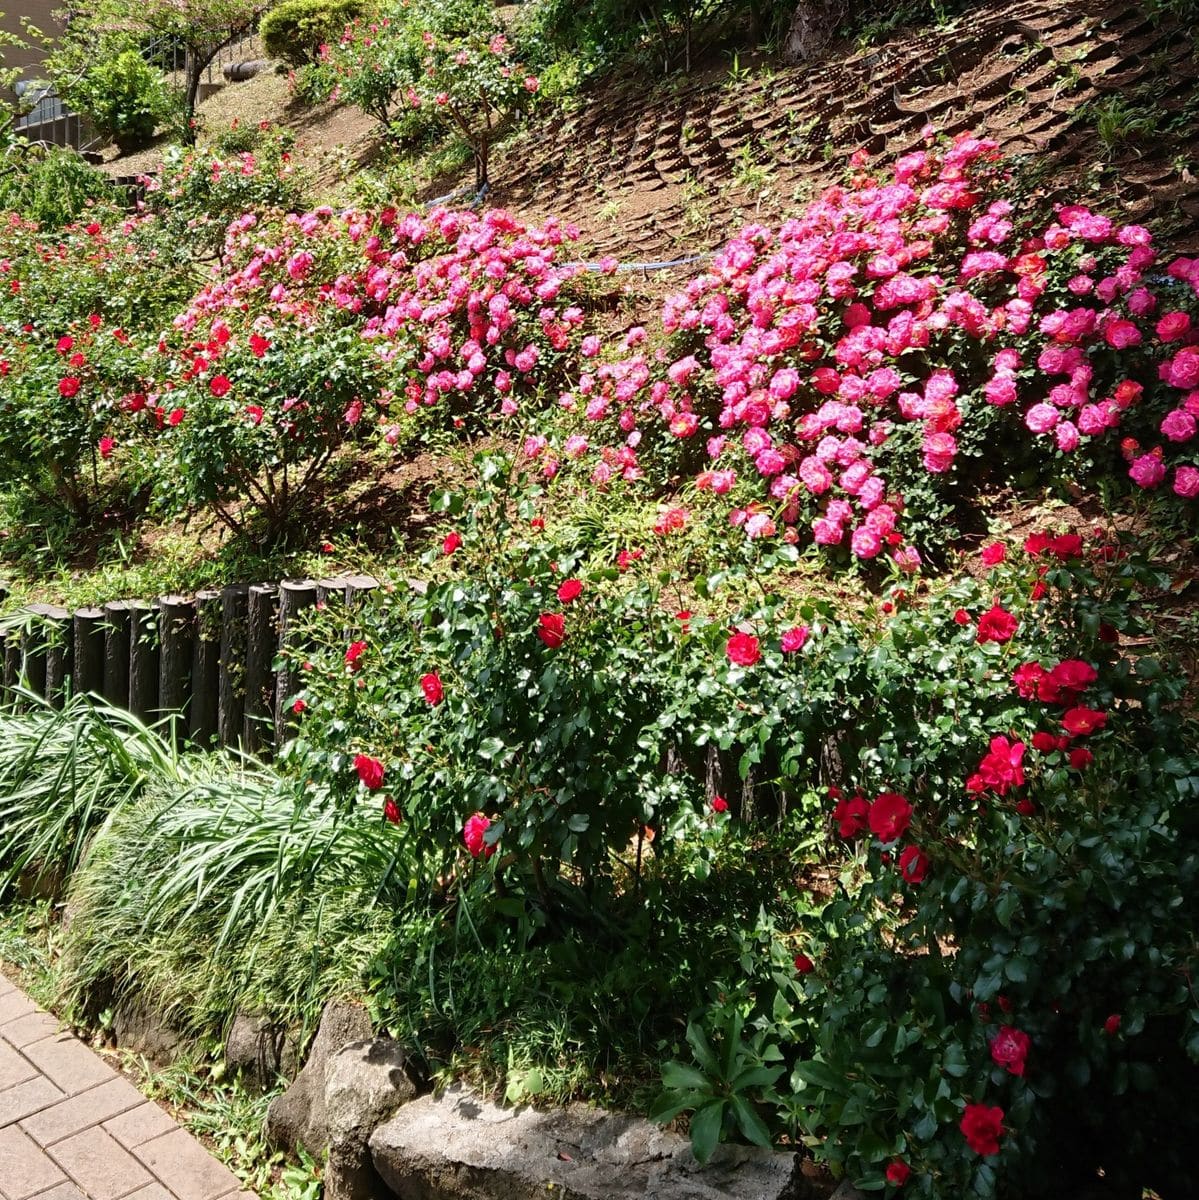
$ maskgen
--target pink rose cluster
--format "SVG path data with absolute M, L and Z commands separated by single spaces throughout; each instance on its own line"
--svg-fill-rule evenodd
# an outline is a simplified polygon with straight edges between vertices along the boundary
M 819 546 L 846 546 L 861 560 L 889 553 L 904 570 L 920 564 L 903 531 L 904 498 L 888 480 L 888 465 L 912 451 L 913 438 L 898 433 L 915 424 L 920 468 L 943 478 L 958 466 L 963 434 L 1007 409 L 1013 435 L 1025 431 L 1052 453 L 1066 454 L 1117 429 L 1131 412 L 1141 428 L 1155 412 L 1157 444 L 1132 448 L 1128 474 L 1141 487 L 1156 487 L 1168 477 L 1180 497 L 1199 495 L 1199 468 L 1175 458 L 1190 449 L 1199 416 L 1199 328 L 1189 313 L 1199 292 L 1199 260 L 1178 259 L 1162 271 L 1148 231 L 1120 225 L 1079 205 L 1059 207 L 1049 225 L 1029 228 L 1003 193 L 1004 172 L 995 141 L 966 135 L 900 158 L 887 180 L 859 171 L 849 186 L 831 188 L 778 231 L 752 224 L 715 254 L 709 269 L 664 302 L 660 321 L 671 348 L 655 356 L 644 351 L 645 330 L 632 329 L 603 364 L 588 363 L 561 403 L 591 422 L 616 424 L 620 439 L 588 438 L 596 483 L 639 477 L 638 451 L 661 440 L 700 441 L 707 454 L 694 486 L 729 498 L 730 520 L 751 538 L 780 534 L 792 542 L 801 526 Z

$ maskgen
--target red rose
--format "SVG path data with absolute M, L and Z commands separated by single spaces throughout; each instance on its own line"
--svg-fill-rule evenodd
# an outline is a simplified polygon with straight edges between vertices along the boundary
M 983 548 L 980 556 L 984 564 L 990 566 L 998 565 L 1004 561 L 1006 557 L 1006 547 L 1003 543 L 997 542 L 989 545 Z
M 466 847 L 473 858 L 477 858 L 482 854 L 488 859 L 496 852 L 496 845 L 486 843 L 484 835 L 491 824 L 491 820 L 481 813 L 475 813 L 465 821 L 463 829 L 463 840 Z
M 1012 682 L 1021 697 L 1025 699 L 1037 699 L 1039 682 L 1046 673 L 1044 669 L 1039 662 L 1024 663 L 1013 673 Z
M 871 803 L 868 819 L 869 829 L 885 844 L 896 841 L 909 827 L 913 810 L 906 798 L 896 793 L 882 793 Z
M 839 835 L 846 840 L 866 830 L 869 825 L 870 807 L 862 796 L 855 796 L 847 800 L 839 798 L 833 812 L 833 820 L 837 823 Z
M 1081 556 L 1083 547 L 1082 538 L 1077 534 L 1065 534 L 1054 538 L 1049 541 L 1047 548 L 1050 553 L 1061 561 L 1067 561 L 1072 558 Z
M 167 418 L 167 422 L 170 426 L 175 427 L 179 425 L 185 416 L 185 408 L 178 407 L 171 410 Z
M 383 813 L 386 820 L 393 824 L 400 824 L 401 816 L 398 806 L 393 798 L 387 797 L 384 802 Z
M 1006 736 L 999 735 L 991 739 L 988 753 L 980 762 L 976 778 L 982 783 L 985 789 L 989 789 L 1003 797 L 1011 787 L 1023 786 L 1025 779 L 1022 764 L 1025 748 L 1024 742 L 1011 742 Z
M 230 391 L 231 383 L 227 376 L 218 373 L 209 380 L 209 388 L 212 394 L 218 398 L 226 395 Z
M 1042 533 L 1036 533 L 1029 536 L 1024 543 L 1024 548 L 1027 553 L 1034 556 L 1040 555 L 1049 545 L 1051 540 L 1048 534 Z
M 785 653 L 793 653 L 802 649 L 809 637 L 809 630 L 807 626 L 795 626 L 784 631 L 780 639 L 781 650 Z
M 711 802 L 711 807 L 714 812 L 719 813 L 723 813 L 729 811 L 729 805 L 726 799 L 720 796 L 715 796 Z
M 548 648 L 558 648 L 565 639 L 565 619 L 563 614 L 544 612 L 539 615 L 537 635 Z
M 362 784 L 369 790 L 378 790 L 382 785 L 385 767 L 381 760 L 362 754 L 357 754 L 354 760 L 354 767 Z
M 570 579 L 563 582 L 557 590 L 558 599 L 564 604 L 569 603 L 576 599 L 580 594 L 583 588 L 582 582 L 577 579 Z
M 1092 763 L 1094 757 L 1091 751 L 1082 747 L 1078 747 L 1070 751 L 1069 756 L 1069 764 L 1072 769 L 1080 771 L 1084 769 Z
M 1017 618 L 996 604 L 979 618 L 977 640 L 981 644 L 989 642 L 1005 643 L 1013 637 L 1018 626 Z
M 295 700 L 292 706 L 292 710 L 294 714 L 299 715 L 306 711 L 307 705 L 303 698 Z
M 1062 718 L 1062 727 L 1072 736 L 1082 736 L 1104 729 L 1107 718 L 1107 713 L 1099 710 L 1095 710 L 1084 706 L 1078 706 L 1068 710 Z
M 1044 731 L 1039 731 L 1033 735 L 1031 740 L 1033 748 L 1039 752 L 1046 753 L 1051 752 L 1057 749 L 1057 736 Z
M 360 660 L 367 647 L 366 641 L 354 641 L 348 648 L 345 654 L 344 660 L 347 666 L 352 670 L 357 670 L 360 664 Z
M 911 1169 L 906 1163 L 896 1158 L 888 1164 L 885 1174 L 886 1181 L 893 1186 L 902 1187 L 910 1177 Z
M 59 379 L 59 392 L 62 397 L 67 398 L 74 397 L 78 392 L 82 383 L 77 377 L 70 376 Z
M 907 882 L 917 884 L 923 882 L 927 875 L 929 864 L 929 860 L 926 854 L 918 848 L 913 846 L 908 846 L 902 852 L 899 859 L 899 865 L 902 876 Z
M 107 436 L 99 438 L 98 447 L 101 458 L 106 460 L 111 457 L 116 444 L 114 438 Z
M 437 705 L 442 701 L 444 693 L 442 684 L 438 675 L 434 671 L 421 676 L 420 685 L 425 698 L 430 705 Z
M 462 544 L 462 539 L 460 535 L 457 531 L 453 531 L 445 536 L 442 545 L 443 553 L 448 556 L 454 553 Z
M 969 614 L 966 610 L 959 608 L 954 612 L 953 617 L 954 622 L 960 626 L 964 626 L 970 623 L 970 618 Z
M 1025 1069 L 1025 1061 L 1031 1045 L 1031 1039 L 1027 1034 L 1010 1026 L 1002 1026 L 990 1043 L 991 1057 L 996 1064 L 1003 1067 L 1012 1075 L 1023 1076 Z
M 1031 800 L 1026 798 L 1019 801 L 1015 806 L 1015 811 L 1022 816 L 1029 816 L 1034 815 L 1036 810 L 1035 806 Z
M 1122 1019 L 1120 1014 L 1111 1014 L 1106 1019 L 1103 1026 L 1105 1033 L 1110 1036 L 1114 1036 L 1120 1029 Z
M 814 970 L 814 963 L 809 957 L 801 953 L 795 956 L 794 963 L 795 970 L 802 975 L 810 973 Z
M 746 667 L 756 664 L 762 658 L 758 639 L 752 635 L 741 632 L 735 632 L 729 638 L 726 644 L 726 654 L 729 660 L 735 664 Z
M 985 1157 L 999 1153 L 999 1139 L 1003 1131 L 1002 1123 L 1004 1112 L 1000 1107 L 990 1107 L 980 1104 L 967 1104 L 959 1126 L 971 1150 Z

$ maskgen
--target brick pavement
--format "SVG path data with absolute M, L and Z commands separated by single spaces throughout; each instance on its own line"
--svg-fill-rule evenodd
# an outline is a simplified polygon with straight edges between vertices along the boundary
M 228 1169 L 165 1113 L 80 1041 L 59 1029 L 57 1020 L 42 1010 L 4 976 L 0 974 L 0 1200 L 256 1200 Z

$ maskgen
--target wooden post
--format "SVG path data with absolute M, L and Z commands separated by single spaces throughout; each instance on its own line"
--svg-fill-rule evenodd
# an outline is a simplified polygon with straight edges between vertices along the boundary
M 344 602 L 347 598 L 347 586 L 348 580 L 344 577 L 329 578 L 317 581 L 317 603 L 327 605 Z
M 379 586 L 379 581 L 372 576 L 358 575 L 345 577 L 345 588 L 347 605 L 352 608 L 365 601 L 369 594 Z
M 77 694 L 99 693 L 103 690 L 105 659 L 105 640 L 104 609 L 89 607 L 76 610 L 73 621 L 74 627 L 74 668 L 73 691 Z
M 61 606 L 40 606 L 44 609 L 45 635 L 45 696 L 55 708 L 62 708 L 68 691 L 72 690 L 71 684 L 73 673 L 73 631 L 70 611 Z
M 221 612 L 221 592 L 217 590 L 202 590 L 196 594 L 196 620 L 191 675 L 191 705 L 189 719 L 189 732 L 192 743 L 209 749 L 216 738 L 219 694 L 219 666 L 222 629 Z
M 16 629 L 0 631 L 0 708 L 7 708 L 10 701 L 10 686 L 7 673 L 7 653 L 10 642 L 19 637 Z
M 317 602 L 318 585 L 312 579 L 281 582 L 279 591 L 278 650 L 281 657 L 276 680 L 275 709 L 275 736 L 277 746 L 284 741 L 293 715 L 290 710 L 297 688 L 298 672 L 291 657 L 298 648 L 295 626 L 300 613 Z
M 4 647 L 3 678 L 6 708 L 12 709 L 17 706 L 15 691 L 22 678 L 22 638 L 20 629 L 14 628 L 8 631 Z
M 158 610 L 146 601 L 128 601 L 130 629 L 129 635 L 128 706 L 131 712 L 144 721 L 153 719 L 159 708 L 159 671 L 161 651 L 158 624 Z
M 157 599 L 161 648 L 159 666 L 159 711 L 162 716 L 178 714 L 179 722 L 176 727 L 176 739 L 180 741 L 187 726 L 191 695 L 191 675 L 195 629 L 195 602 L 183 596 L 167 595 Z
M 115 601 L 104 605 L 104 653 L 102 694 L 110 704 L 124 708 L 130 707 L 130 648 L 132 603 L 125 601 Z
M 246 675 L 248 586 L 240 585 L 225 588 L 221 594 L 221 633 L 219 651 L 218 737 L 220 745 L 227 747 L 235 746 L 242 741 L 245 706 Z
M 276 615 L 279 589 L 272 585 L 256 585 L 249 588 L 247 614 L 247 640 L 243 740 L 243 748 L 250 753 L 268 752 L 273 742 L 274 698 L 275 679 L 273 668 L 277 634 Z

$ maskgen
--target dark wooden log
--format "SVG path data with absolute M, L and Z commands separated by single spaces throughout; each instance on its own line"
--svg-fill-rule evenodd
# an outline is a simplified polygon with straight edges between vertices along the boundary
M 128 605 L 130 626 L 128 682 L 128 708 L 143 721 L 153 719 L 159 708 L 159 679 L 161 650 L 159 635 L 159 615 L 156 607 L 144 601 L 129 601 Z
M 166 595 L 158 598 L 160 644 L 159 679 L 159 711 L 161 715 L 178 715 L 179 719 L 176 725 L 176 736 L 178 740 L 186 730 L 191 698 L 191 674 L 195 634 L 195 601 L 184 596 Z
M 243 746 L 248 752 L 261 754 L 269 751 L 273 744 L 275 676 L 273 666 L 277 640 L 277 622 L 278 589 L 272 585 L 254 585 L 248 591 L 245 696 L 245 713 L 243 725 Z
M 71 687 L 74 653 L 72 621 L 70 611 L 60 606 L 43 606 L 45 630 L 45 696 L 55 708 L 62 708 Z
M 221 746 L 232 747 L 237 745 L 242 741 L 245 709 L 247 633 L 248 586 L 240 585 L 224 588 L 221 594 L 221 636 L 219 650 L 218 723 L 218 739 Z
M 127 601 L 114 601 L 104 605 L 104 653 L 102 693 L 108 703 L 122 707 L 130 707 L 130 648 L 132 603 Z
M 104 609 L 88 607 L 76 610 L 73 620 L 74 630 L 74 664 L 73 691 L 77 694 L 101 693 L 103 689 L 105 661 L 105 636 Z
M 191 675 L 191 696 L 189 718 L 189 735 L 193 743 L 204 748 L 210 748 L 216 739 L 219 701 L 219 666 L 222 628 L 221 611 L 221 592 L 217 590 L 201 590 L 196 595 L 196 618 Z
M 279 659 L 276 681 L 275 706 L 275 736 L 277 745 L 281 745 L 294 718 L 291 708 L 298 686 L 299 672 L 294 658 L 300 646 L 296 628 L 299 616 L 306 609 L 316 604 L 318 587 L 315 580 L 305 579 L 281 582 L 279 590 L 278 647 Z
M 28 616 L 26 623 L 21 632 L 20 644 L 21 648 L 21 682 L 24 687 L 39 696 L 45 696 L 46 656 L 46 631 L 41 621 L 40 610 L 47 606 L 41 605 L 30 605 L 27 610 Z
M 322 579 L 317 582 L 317 603 L 324 605 L 336 604 L 345 602 L 347 598 L 347 586 L 348 580 L 344 577 L 336 577 L 329 579 Z
M 352 608 L 365 601 L 369 594 L 379 586 L 379 582 L 375 577 L 363 575 L 353 575 L 345 578 L 346 599 L 348 606 Z

